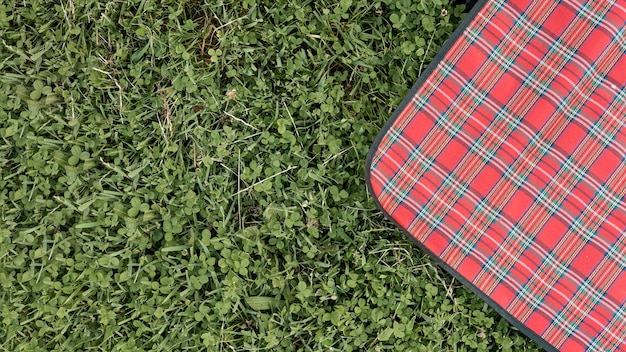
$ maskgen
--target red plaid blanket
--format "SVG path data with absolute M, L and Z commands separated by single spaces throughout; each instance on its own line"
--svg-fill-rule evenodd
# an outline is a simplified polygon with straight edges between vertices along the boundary
M 576 351 L 626 351 L 626 128 L 626 57 L 626 0 L 482 0 L 475 8 L 424 74 L 381 132 L 369 153 L 366 171 L 368 186 L 382 210 L 427 252 L 514 324 L 549 350 Z

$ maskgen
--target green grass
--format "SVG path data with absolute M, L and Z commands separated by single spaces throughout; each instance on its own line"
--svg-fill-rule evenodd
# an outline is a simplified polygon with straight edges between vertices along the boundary
M 3 351 L 57 350 L 148 351 L 210 350 L 215 351 L 535 351 L 539 349 L 470 292 L 439 269 L 378 212 L 364 185 L 363 166 L 368 148 L 387 118 L 461 19 L 462 8 L 449 5 L 447 0 L 271 0 L 101 1 L 88 0 L 5 0 L 0 7 L 0 319 L 0 346 Z

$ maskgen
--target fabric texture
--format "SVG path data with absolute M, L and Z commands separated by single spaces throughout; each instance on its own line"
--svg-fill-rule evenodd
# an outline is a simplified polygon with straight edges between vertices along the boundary
M 626 127 L 626 57 L 626 0 L 581 1 L 527 0 L 482 0 L 446 50 L 431 66 L 380 134 L 370 152 L 366 173 L 368 186 L 382 210 L 409 235 L 509 319 L 547 347 L 565 351 L 626 351 Z

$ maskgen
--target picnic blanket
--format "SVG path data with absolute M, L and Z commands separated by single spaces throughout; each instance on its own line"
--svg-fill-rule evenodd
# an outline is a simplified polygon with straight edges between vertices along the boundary
M 626 127 L 626 59 L 626 0 L 479 0 L 455 34 L 449 39 L 376 138 L 367 159 L 366 176 L 369 190 L 384 213 L 438 263 L 487 302 L 505 318 L 548 350 L 573 351 L 626 351 Z

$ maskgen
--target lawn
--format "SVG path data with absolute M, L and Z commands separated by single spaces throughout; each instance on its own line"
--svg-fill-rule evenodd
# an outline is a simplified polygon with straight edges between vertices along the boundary
M 1 351 L 186 351 L 536 351 L 540 349 L 470 292 L 436 266 L 377 210 L 365 187 L 363 168 L 368 148 L 390 114 L 462 18 L 462 7 L 450 5 L 447 0 L 269 0 L 136 0 L 132 1 L 58 0 L 5 0 L 0 6 L 0 320 Z

